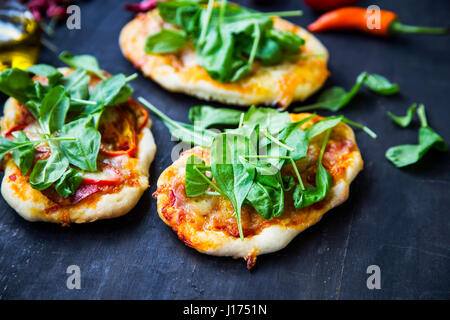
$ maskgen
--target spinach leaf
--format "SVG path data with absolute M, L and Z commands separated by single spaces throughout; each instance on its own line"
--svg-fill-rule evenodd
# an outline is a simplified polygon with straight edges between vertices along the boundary
M 297 185 L 293 193 L 294 206 L 298 209 L 300 208 L 307 207 L 324 199 L 333 185 L 333 180 L 329 172 L 325 168 L 322 163 L 323 155 L 330 135 L 331 129 L 328 130 L 324 139 L 320 153 L 317 166 L 316 179 L 316 186 L 307 186 L 303 188 L 301 185 Z
M 398 85 L 390 82 L 390 81 L 383 76 L 376 74 L 368 74 L 365 80 L 364 81 L 365 86 L 369 88 L 372 91 L 378 94 L 383 95 L 392 95 L 398 92 L 400 89 Z
M 49 85 L 52 86 L 56 85 L 63 76 L 62 73 L 52 66 L 44 64 L 36 64 L 27 69 L 26 71 L 43 77 L 47 77 L 49 81 Z
M 195 106 L 190 108 L 189 113 L 189 119 L 191 123 L 197 127 L 203 128 L 207 128 L 216 125 L 222 125 L 233 126 L 239 124 L 240 118 L 243 113 L 244 112 L 236 110 L 225 108 L 217 108 L 210 106 L 203 105 L 201 106 Z
M 92 94 L 90 99 L 97 102 L 98 104 L 102 104 L 105 106 L 112 106 L 117 105 L 126 101 L 132 94 L 133 90 L 127 83 L 127 77 L 122 74 L 117 74 L 102 82 L 95 88 Z
M 169 53 L 177 51 L 182 48 L 187 44 L 188 40 L 185 31 L 180 31 L 168 29 L 163 29 L 158 32 L 147 37 L 145 47 L 145 52 L 149 54 L 160 54 Z
M 81 118 L 66 124 L 61 128 L 60 137 L 63 138 L 68 137 L 76 139 L 74 140 L 64 140 L 60 142 L 61 149 L 64 153 L 70 163 L 71 164 L 83 170 L 90 171 L 97 171 L 97 158 L 100 146 L 101 138 L 100 132 L 94 128 L 91 117 Z
M 100 68 L 97 60 L 94 56 L 88 55 L 73 55 L 67 51 L 64 51 L 59 55 L 59 59 L 68 65 L 74 68 L 78 69 L 82 69 L 94 74 L 103 80 L 107 79 L 106 78 Z
M 295 185 L 295 181 L 293 177 L 291 176 L 282 176 L 283 186 L 284 191 L 290 191 Z
M 56 144 L 50 142 L 51 153 L 48 159 L 42 160 L 37 161 L 30 175 L 30 185 L 35 189 L 40 191 L 48 188 L 61 177 L 69 166 L 69 162 L 64 156 Z
M 23 175 L 26 175 L 32 166 L 35 152 L 35 148 L 33 144 L 29 144 L 14 150 L 13 149 L 12 155 L 14 162 L 19 168 Z M 23 131 L 16 131 L 12 133 L 16 143 L 30 142 L 30 141 Z
M 333 116 L 335 117 L 330 117 L 322 119 L 310 126 L 305 129 L 308 139 L 309 140 L 334 127 L 343 120 L 343 116 Z
M 58 193 L 60 195 L 65 198 L 75 193 L 81 183 L 82 179 L 82 175 L 81 172 L 69 167 L 65 172 L 59 179 L 55 185 L 55 189 Z
M 39 111 L 39 122 L 43 129 L 44 129 L 45 133 L 50 134 L 58 130 L 63 126 L 70 104 L 70 100 L 64 87 L 59 85 L 50 89 L 43 99 Z
M 431 147 L 439 151 L 443 152 L 447 151 L 447 147 L 446 143 L 441 136 L 428 126 L 424 105 L 420 105 L 417 110 L 418 115 L 421 122 L 421 127 L 419 130 L 418 145 L 400 145 L 389 148 L 386 152 L 386 158 L 390 161 L 397 167 L 403 167 L 411 165 L 418 162 Z
M 172 135 L 177 138 L 184 142 L 207 147 L 211 146 L 213 139 L 216 135 L 216 133 L 210 130 L 202 129 L 197 127 L 172 120 L 143 98 L 139 96 L 138 101 L 149 109 L 161 119 L 167 127 Z
M 189 197 L 193 197 L 198 196 L 202 194 L 207 190 L 210 185 L 205 179 L 205 178 L 209 180 L 204 173 L 206 170 L 205 162 L 201 159 L 195 156 L 196 155 L 191 155 L 188 159 L 186 165 L 185 172 L 186 170 L 185 177 L 185 185 L 186 195 Z
M 390 112 L 387 113 L 390 118 L 398 125 L 404 128 L 410 125 L 413 116 L 417 108 L 417 104 L 414 104 L 410 106 L 405 116 L 397 116 L 393 114 Z

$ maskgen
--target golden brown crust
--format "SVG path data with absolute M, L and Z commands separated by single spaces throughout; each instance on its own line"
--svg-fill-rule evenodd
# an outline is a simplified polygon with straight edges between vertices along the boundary
M 363 163 L 351 128 L 342 123 L 332 130 L 325 153 L 323 163 L 334 179 L 334 185 L 324 200 L 309 207 L 297 210 L 293 205 L 291 192 L 286 192 L 285 199 L 285 209 L 281 216 L 270 220 L 264 220 L 251 206 L 243 206 L 242 211 L 242 222 L 245 238 L 242 242 L 239 238 L 236 221 L 232 214 L 234 210 L 232 204 L 222 197 L 204 195 L 193 198 L 186 197 L 184 184 L 185 174 L 185 165 L 188 157 L 194 154 L 209 163 L 209 150 L 199 147 L 194 148 L 183 153 L 180 158 L 164 171 L 158 180 L 158 188 L 156 194 L 158 212 L 162 220 L 174 230 L 182 241 L 201 252 L 214 255 L 220 255 L 238 257 L 244 257 L 250 267 L 254 264 L 257 255 L 272 252 L 282 249 L 300 232 L 318 222 L 327 211 L 345 201 L 348 196 L 350 183 L 362 168 Z M 307 157 L 297 162 L 303 180 L 307 183 L 314 179 L 318 155 L 323 135 L 317 137 L 311 142 Z M 283 175 L 294 175 L 292 167 L 286 165 L 283 169 Z M 290 115 L 293 121 L 300 120 L 310 114 Z M 319 119 L 318 117 L 302 126 L 308 126 Z
M 162 21 L 157 9 L 145 13 L 139 14 L 121 30 L 119 42 L 123 55 L 146 75 L 169 91 L 181 92 L 207 100 L 213 100 L 226 103 L 246 106 L 262 104 L 269 105 L 277 104 L 282 107 L 286 107 L 293 101 L 306 99 L 321 87 L 329 75 L 327 68 L 328 53 L 324 46 L 311 34 L 304 29 L 279 18 L 274 19 L 275 29 L 289 30 L 296 33 L 306 41 L 301 54 L 310 56 L 294 62 L 285 62 L 279 65 L 266 67 L 255 64 L 253 74 L 235 83 L 221 83 L 212 79 L 203 68 L 195 63 L 195 53 L 191 46 L 187 46 L 177 54 L 158 55 L 144 53 L 144 47 L 147 36 L 156 32 L 163 28 L 175 28 Z

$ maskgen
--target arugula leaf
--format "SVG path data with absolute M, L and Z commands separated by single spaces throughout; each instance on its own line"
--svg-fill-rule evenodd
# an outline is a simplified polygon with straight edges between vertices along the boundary
M 43 64 L 36 64 L 25 70 L 28 72 L 30 72 L 36 75 L 47 77 L 49 81 L 49 85 L 51 86 L 56 85 L 63 76 L 61 72 L 60 72 L 54 67 L 49 65 Z
M 34 160 L 35 148 L 33 144 L 29 144 L 24 146 L 17 149 L 13 150 L 12 155 L 14 162 L 19 168 L 23 175 L 26 175 L 31 168 Z M 30 141 L 23 131 L 16 131 L 12 133 L 16 143 L 30 142 Z
M 127 77 L 122 74 L 117 74 L 102 82 L 95 88 L 92 94 L 90 99 L 97 102 L 98 104 L 102 104 L 105 106 L 112 106 L 117 105 L 126 101 L 133 94 L 133 90 L 127 83 Z
M 150 110 L 161 119 L 169 130 L 172 136 L 176 137 L 182 141 L 186 143 L 191 143 L 196 145 L 208 147 L 212 145 L 213 139 L 216 135 L 216 133 L 210 130 L 202 129 L 197 127 L 172 120 L 160 111 L 149 102 L 140 96 L 137 100 Z
M 0 160 L 2 160 L 6 154 L 16 148 L 21 147 L 18 144 L 4 137 L 0 137 Z
M 284 59 L 292 57 L 292 53 L 298 53 L 304 41 L 294 33 L 289 31 L 279 31 L 274 29 L 271 16 L 284 13 L 261 13 L 222 1 L 219 5 L 215 5 L 214 0 L 209 0 L 207 6 L 200 6 L 198 1 L 179 0 L 179 1 L 162 2 L 157 4 L 160 14 L 164 21 L 172 24 L 181 28 L 189 39 L 196 45 L 196 59 L 199 65 L 204 68 L 213 79 L 222 82 L 233 82 L 238 81 L 250 73 L 255 59 L 259 59 L 263 65 L 279 63 Z M 179 49 L 186 42 L 185 38 L 179 34 L 161 32 L 156 35 L 151 35 L 149 39 L 149 53 L 173 52 Z M 300 15 L 300 11 L 289 12 L 289 15 Z M 157 51 L 153 48 L 157 46 Z
M 278 171 L 277 174 L 271 175 L 262 175 L 258 174 L 246 198 L 246 199 L 264 219 L 268 220 L 281 215 L 284 209 L 284 186 L 283 182 L 280 182 L 281 176 Z M 292 184 L 293 186 L 293 178 L 292 180 Z
M 27 72 L 16 68 L 12 68 L 4 71 L 0 73 L 0 91 L 9 96 L 14 98 L 20 102 L 21 104 L 25 104 L 29 99 L 35 97 L 34 84 L 31 78 Z
M 169 29 L 162 29 L 162 30 L 147 37 L 145 47 L 145 52 L 149 54 L 160 54 L 169 53 L 177 51 L 182 48 L 187 44 L 188 40 L 186 33 L 184 31 L 180 31 Z
M 413 115 L 415 112 L 417 108 L 417 104 L 414 104 L 410 106 L 405 116 L 397 116 L 389 112 L 387 114 L 396 124 L 404 128 L 410 125 Z
M 190 107 L 189 114 L 189 121 L 197 127 L 203 128 L 207 128 L 216 125 L 226 125 L 231 126 L 239 124 L 240 118 L 243 113 L 242 111 L 235 110 L 227 108 L 216 108 L 211 106 L 203 105 L 198 106 Z
M 69 109 L 70 104 L 70 100 L 64 87 L 59 85 L 50 89 L 43 99 L 39 109 L 39 122 L 40 124 L 47 134 L 50 134 L 62 127 L 65 121 L 66 115 Z
M 324 199 L 333 185 L 333 180 L 329 172 L 325 168 L 322 163 L 323 155 L 330 135 L 331 129 L 328 130 L 324 139 L 320 153 L 317 166 L 316 179 L 316 186 L 307 186 L 303 189 L 301 185 L 297 185 L 293 193 L 294 206 L 298 209 L 300 208 L 307 207 Z
M 66 124 L 61 128 L 60 137 L 70 137 L 76 140 L 64 140 L 60 142 L 61 149 L 71 164 L 83 170 L 90 171 L 97 171 L 97 158 L 100 146 L 101 139 L 101 135 L 99 131 L 93 127 L 92 119 L 90 116 L 86 118 L 81 118 Z
M 244 239 L 241 221 L 241 207 L 249 192 L 253 184 L 256 172 L 255 168 L 244 164 L 239 161 L 239 156 L 252 154 L 256 154 L 256 150 L 251 150 L 250 138 L 244 136 L 235 134 L 223 133 L 215 136 L 211 147 L 211 171 L 217 185 L 232 203 L 235 210 L 235 214 L 241 239 Z
M 56 144 L 50 142 L 51 153 L 48 159 L 42 160 L 37 161 L 30 175 L 30 185 L 35 189 L 40 191 L 48 188 L 61 177 L 69 166 L 69 162 L 64 156 Z
M 333 116 L 335 117 L 330 117 L 322 119 L 310 126 L 305 129 L 308 139 L 309 140 L 334 127 L 343 120 L 343 116 Z
M 419 130 L 418 145 L 401 145 L 392 147 L 387 150 L 385 156 L 390 161 L 397 167 L 403 167 L 411 165 L 418 162 L 426 153 L 431 147 L 439 151 L 443 152 L 447 151 L 447 147 L 446 143 L 440 135 L 436 133 L 433 129 L 429 127 L 427 122 L 424 105 L 420 105 L 417 110 L 417 113 L 421 122 L 421 127 Z
M 68 65 L 74 68 L 78 69 L 82 69 L 94 74 L 100 78 L 100 79 L 105 80 L 106 78 L 100 68 L 97 60 L 94 56 L 90 55 L 74 55 L 66 51 L 64 51 L 59 55 L 59 59 Z
M 378 94 L 383 95 L 392 95 L 398 92 L 400 89 L 398 85 L 390 82 L 390 81 L 383 76 L 376 74 L 368 74 L 365 80 L 364 81 L 365 86 L 369 88 L 372 91 Z
M 307 110 L 320 109 L 325 109 L 336 112 L 346 106 L 357 93 L 364 82 L 368 75 L 365 71 L 358 76 L 354 86 L 347 92 L 341 87 L 332 87 L 322 92 L 317 101 L 317 103 L 311 105 L 299 107 L 293 110 L 297 112 L 302 112 Z
M 60 195 L 65 198 L 75 193 L 81 183 L 82 179 L 82 175 L 81 172 L 69 167 L 65 172 L 59 179 L 55 185 L 55 189 L 58 193 Z
M 62 84 L 66 89 L 71 98 L 80 99 L 84 100 L 89 98 L 89 92 L 88 85 L 90 81 L 90 77 L 85 70 L 81 69 L 77 69 L 69 75 L 62 78 L 61 81 Z M 71 100 L 71 104 L 75 104 L 72 102 Z
M 254 125 L 259 124 L 262 130 L 268 128 L 270 132 L 274 132 L 277 133 L 291 123 L 290 115 L 286 112 L 279 112 L 272 108 L 258 108 L 252 105 L 245 114 L 243 119 L 246 125 L 250 126 Z
M 205 177 L 204 173 L 206 170 L 205 162 L 201 159 L 195 156 L 196 155 L 191 155 L 188 159 L 186 164 L 185 185 L 185 189 L 187 197 L 193 197 L 198 196 L 202 194 L 207 190 L 210 185 L 206 180 L 205 182 Z

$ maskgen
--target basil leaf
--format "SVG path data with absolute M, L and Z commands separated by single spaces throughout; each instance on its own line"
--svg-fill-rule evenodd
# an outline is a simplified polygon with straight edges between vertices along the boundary
M 63 126 L 70 104 L 70 100 L 64 87 L 59 85 L 60 86 L 53 87 L 45 96 L 40 106 L 39 113 L 39 121 L 41 125 L 47 134 L 50 134 L 59 129 Z
M 425 112 L 425 107 L 421 104 L 417 110 L 421 123 L 421 127 L 419 130 L 418 145 L 401 145 L 392 147 L 387 150 L 385 156 L 390 161 L 397 167 L 403 167 L 411 165 L 418 162 L 426 153 L 429 149 L 433 148 L 444 153 L 448 149 L 446 143 L 443 138 L 432 129 L 428 125 Z
M 63 74 L 57 70 L 57 69 L 52 66 L 44 64 L 36 64 L 25 70 L 28 72 L 30 72 L 36 75 L 37 75 L 48 78 L 50 86 L 52 86 L 56 85 L 63 76 Z
M 65 172 L 59 179 L 55 186 L 55 190 L 56 190 L 58 194 L 65 198 L 75 193 L 81 183 L 82 180 L 82 176 L 81 172 L 69 167 Z
M 133 90 L 127 83 L 126 76 L 122 74 L 117 74 L 105 80 L 98 85 L 94 90 L 90 98 L 90 99 L 106 106 L 112 106 L 117 105 L 126 101 L 133 94 Z
M 390 112 L 387 113 L 390 118 L 398 125 L 404 128 L 410 125 L 413 116 L 416 110 L 417 106 L 417 104 L 414 104 L 410 106 L 405 116 L 397 116 L 393 114 Z
M 216 125 L 221 125 L 234 126 L 239 124 L 240 118 L 243 113 L 244 112 L 236 110 L 225 108 L 217 108 L 209 106 L 204 105 L 200 106 L 195 106 L 190 108 L 189 113 L 189 119 L 191 123 L 197 127 L 202 128 L 207 128 Z
M 204 174 L 205 170 L 205 162 L 201 159 L 195 156 L 196 155 L 191 155 L 188 159 L 186 164 L 185 185 L 186 195 L 189 197 L 193 197 L 198 196 L 204 193 L 208 188 L 210 184 L 205 181 L 205 176 L 196 171 L 199 170 Z
M 64 51 L 59 55 L 59 59 L 68 65 L 74 68 L 78 69 L 82 69 L 95 75 L 104 80 L 106 78 L 100 68 L 97 60 L 94 56 L 90 55 L 78 55 L 76 56 L 66 51 Z
M 390 82 L 389 80 L 382 76 L 377 74 L 368 74 L 365 80 L 364 79 L 364 84 L 372 91 L 378 94 L 383 95 L 392 95 L 398 92 L 400 89 L 398 85 Z
M 161 54 L 175 52 L 182 48 L 187 44 L 188 40 L 185 32 L 181 31 L 174 30 L 168 29 L 163 29 L 158 32 L 147 37 L 145 45 L 145 52 L 149 54 Z
M 91 117 L 81 118 L 66 124 L 61 128 L 60 137 L 67 138 L 75 138 L 75 140 L 66 140 L 60 141 L 60 146 L 65 155 L 70 163 L 71 164 L 83 170 L 90 171 L 97 171 L 97 158 L 100 146 L 101 139 L 101 135 L 99 131 L 93 127 Z
M 37 161 L 30 175 L 30 185 L 35 189 L 40 191 L 48 188 L 62 176 L 70 164 L 55 144 L 50 142 L 51 153 L 48 159 L 42 160 Z
M 30 144 L 17 149 L 12 152 L 12 155 L 14 162 L 19 168 L 23 175 L 26 175 L 32 166 L 34 158 L 35 150 L 34 145 Z M 12 133 L 12 134 L 15 139 L 15 142 L 21 143 L 26 142 L 30 142 L 30 141 L 23 131 L 16 131 Z

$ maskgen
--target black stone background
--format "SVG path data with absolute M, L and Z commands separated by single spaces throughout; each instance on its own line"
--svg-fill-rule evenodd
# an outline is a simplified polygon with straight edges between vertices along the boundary
M 357 138 L 365 163 L 365 168 L 352 185 L 349 201 L 325 215 L 321 222 L 301 234 L 282 251 L 259 257 L 256 268 L 250 272 L 245 269 L 244 261 L 207 256 L 185 246 L 157 215 L 155 202 L 151 196 L 155 189 L 157 177 L 171 162 L 170 154 L 174 144 L 162 122 L 154 118 L 153 132 L 158 148 L 156 158 L 150 169 L 150 188 L 131 212 L 122 218 L 63 228 L 59 225 L 26 222 L 0 199 L 0 299 L 250 299 L 409 299 L 450 298 L 450 263 L 449 206 L 450 166 L 449 153 L 430 152 L 419 164 L 405 169 L 396 169 L 384 157 L 385 150 L 392 145 L 416 142 L 418 123 L 407 129 L 397 128 L 386 115 L 387 110 L 401 115 L 412 102 L 426 104 L 430 124 L 450 143 L 450 136 L 448 95 L 450 90 L 450 37 L 428 36 L 400 36 L 394 39 L 382 39 L 354 33 L 326 33 L 317 36 L 329 48 L 331 77 L 325 86 L 338 85 L 350 88 L 358 74 L 363 70 L 384 75 L 401 86 L 401 93 L 393 97 L 379 97 L 364 89 L 342 113 L 350 118 L 366 124 L 379 134 L 379 139 L 373 140 L 362 132 L 357 132 Z M 52 42 L 60 48 L 77 54 L 88 53 L 96 55 L 103 68 L 113 73 L 132 73 L 136 71 L 121 54 L 118 44 L 118 32 L 134 15 L 122 9 L 124 1 L 81 1 L 82 29 L 69 31 L 63 24 L 58 27 Z M 376 3 L 383 8 L 396 11 L 404 23 L 438 26 L 449 24 L 450 2 L 446 0 L 384 1 L 360 1 L 361 7 Z M 186 121 L 189 107 L 204 102 L 184 95 L 167 92 L 148 79 L 141 76 L 133 82 L 135 97 L 142 95 L 176 120 Z M 238 2 L 262 11 L 303 9 L 305 15 L 288 19 L 305 27 L 317 17 L 301 0 L 256 2 L 247 0 Z M 366 286 L 366 268 L 373 264 L 381 266 L 382 290 L 368 290 Z M 80 266 L 82 279 L 81 290 L 66 289 L 66 268 L 73 264 Z M 61 65 L 50 50 L 43 49 L 39 62 Z M 327 116 L 332 113 L 319 112 Z

